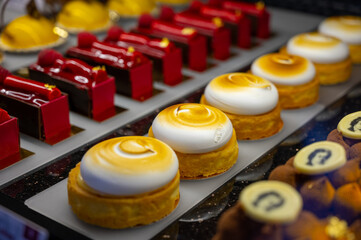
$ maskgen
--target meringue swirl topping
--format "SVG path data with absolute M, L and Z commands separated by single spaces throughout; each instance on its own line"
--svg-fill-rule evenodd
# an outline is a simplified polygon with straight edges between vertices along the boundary
M 152 130 L 155 137 L 168 144 L 176 151 L 184 153 L 203 153 L 215 150 L 225 145 L 230 140 L 233 133 L 233 128 L 231 123 L 227 116 L 222 112 L 215 108 L 200 104 L 189 103 L 185 104 L 180 104 L 169 107 L 159 113 L 153 122 L 152 126 Z
M 267 80 L 258 76 L 246 73 L 228 73 L 214 78 L 207 86 L 205 90 L 205 97 L 207 102 L 211 105 L 228 113 L 244 115 L 256 115 L 268 112 L 275 108 L 278 102 L 278 94 L 277 90 L 273 84 Z
M 83 157 L 80 168 L 81 176 L 85 183 L 91 188 L 101 193 L 119 196 L 131 195 L 145 193 L 159 188 L 167 184 L 176 176 L 178 169 L 178 163 L 177 158 L 173 150 L 166 144 L 156 139 L 147 137 L 134 136 L 122 137 L 110 139 L 97 144 L 90 149 Z

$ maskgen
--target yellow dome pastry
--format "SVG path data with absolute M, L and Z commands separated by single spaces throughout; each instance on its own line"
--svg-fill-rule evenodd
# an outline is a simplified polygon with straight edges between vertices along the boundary
M 204 94 L 201 99 L 201 103 L 215 107 L 223 111 L 230 119 L 236 132 L 237 139 L 244 140 L 251 140 L 269 137 L 279 132 L 283 126 L 283 122 L 280 115 L 281 109 L 278 100 L 278 92 L 275 86 L 269 81 L 261 77 L 246 73 L 228 73 L 214 78 L 207 86 Z
M 172 5 L 180 5 L 187 4 L 191 1 L 189 0 L 156 0 L 157 3 Z
M 57 25 L 65 29 L 71 33 L 78 33 L 82 31 L 86 31 L 95 32 L 107 30 L 111 25 L 111 21 L 109 16 L 109 12 L 105 5 L 104 5 L 98 1 L 92 0 L 90 1 L 77 0 L 66 3 L 57 17 Z
M 173 211 L 179 202 L 179 174 L 177 157 L 172 149 L 164 143 L 154 138 L 135 136 L 129 136 L 110 139 L 97 144 L 87 151 L 78 165 L 70 172 L 68 180 L 68 199 L 73 211 L 78 218 L 88 223 L 108 228 L 118 229 L 148 224 L 161 219 Z
M 330 17 L 326 19 L 320 24 L 319 28 L 319 32 L 326 35 L 332 36 L 338 38 L 344 42 L 348 45 L 350 51 L 350 55 L 353 63 L 357 63 L 357 64 L 361 63 L 361 16 L 333 16 L 335 17 Z
M 35 51 L 40 50 L 46 48 L 53 47 L 60 44 L 64 42 L 68 34 L 63 30 L 58 28 L 49 20 L 44 17 L 36 18 L 28 15 L 24 15 L 13 20 L 5 27 L 0 36 L 0 46 L 2 50 L 9 51 Z
M 191 103 L 174 105 L 169 107 L 160 112 L 154 120 L 149 131 L 149 136 L 154 137 L 166 143 L 176 152 L 179 162 L 179 166 L 181 178 L 186 179 L 193 179 L 204 178 L 220 174 L 231 168 L 237 160 L 238 154 L 238 145 L 234 131 L 231 123 L 227 116 L 221 111 L 213 107 L 200 104 Z
M 107 3 L 107 7 L 108 7 L 110 11 L 114 11 L 116 13 L 120 16 L 131 17 L 136 17 L 142 15 L 140 14 L 150 13 L 157 8 L 154 0 L 146 0 L 148 1 L 140 0 L 109 0 Z
M 344 42 L 336 38 L 315 32 L 298 34 L 289 40 L 286 48 L 281 49 L 281 53 L 287 53 L 304 57 L 310 60 L 314 63 L 319 80 L 321 85 L 329 85 L 341 83 L 347 81 L 351 73 L 352 64 L 348 47 Z
M 302 108 L 311 105 L 317 101 L 319 96 L 319 82 L 316 76 L 316 71 L 312 62 L 305 58 L 299 56 L 277 53 L 269 53 L 258 58 L 252 63 L 251 70 L 252 74 L 259 76 L 272 82 L 276 86 L 279 93 L 279 99 L 281 108 L 286 109 Z

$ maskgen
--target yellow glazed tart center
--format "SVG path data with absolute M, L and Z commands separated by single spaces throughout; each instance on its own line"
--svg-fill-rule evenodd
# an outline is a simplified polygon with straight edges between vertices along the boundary
M 148 148 L 147 144 L 144 141 L 140 140 L 129 140 L 125 141 L 120 144 L 119 145 L 119 149 L 124 152 L 126 153 L 135 154 L 139 154 L 143 153 L 152 152 L 152 150 Z
M 3 31 L 1 35 L 1 41 L 6 45 L 18 49 L 24 49 L 39 46 L 50 44 L 56 42 L 59 38 L 59 36 L 54 28 L 54 24 L 50 21 L 44 17 L 36 18 L 26 15 L 18 18 L 14 20 L 7 25 Z
M 337 128 L 338 130 L 343 136 L 354 139 L 361 139 L 361 111 L 357 112 L 349 114 L 343 118 L 341 120 L 339 123 Z

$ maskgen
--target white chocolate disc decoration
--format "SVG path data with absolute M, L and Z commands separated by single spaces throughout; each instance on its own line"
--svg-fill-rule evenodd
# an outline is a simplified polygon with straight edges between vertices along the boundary
M 239 200 L 243 207 L 246 214 L 251 218 L 257 221 L 269 223 L 290 223 L 296 220 L 302 208 L 303 203 L 300 195 L 291 185 L 278 181 L 260 181 L 253 183 L 245 188 L 243 190 L 240 195 Z
M 339 39 L 319 33 L 315 32 L 305 33 L 297 35 L 290 39 L 287 44 L 287 51 L 289 54 L 298 55 L 307 58 L 315 63 L 326 64 L 341 62 L 349 57 L 349 49 L 347 45 Z
M 97 144 L 88 150 L 82 159 L 80 167 L 81 179 L 92 189 L 102 194 L 108 195 L 121 196 L 133 195 L 145 193 L 158 189 L 172 181 L 178 172 L 178 160 L 173 150 L 166 144 L 154 138 L 138 136 L 131 136 L 127 137 L 120 137 L 107 140 Z
M 319 32 L 323 33 L 323 34 L 335 37 L 340 39 L 348 44 L 352 44 L 356 45 L 361 44 L 361 17 L 357 16 L 333 16 L 335 17 L 330 17 L 326 19 L 320 24 L 319 28 Z
M 154 137 L 166 143 L 176 151 L 184 153 L 204 153 L 216 150 L 228 143 L 232 136 L 233 132 L 233 128 L 232 124 L 226 115 L 221 111 L 213 107 L 201 104 L 191 103 L 187 103 L 170 106 L 159 113 L 152 123 L 152 130 Z
M 353 139 L 361 139 L 361 111 L 359 111 L 347 115 L 341 119 L 339 123 L 338 122 L 337 130 L 345 137 Z
M 327 173 L 335 170 L 343 166 L 346 162 L 346 154 L 345 150 L 342 145 L 334 142 L 326 141 L 321 141 L 309 145 L 301 149 L 296 155 L 294 159 L 294 166 L 297 172 L 308 175 L 315 175 Z
M 305 84 L 311 81 L 315 78 L 316 72 L 315 68 L 312 62 L 307 59 L 303 57 L 294 55 L 278 53 L 271 53 L 262 56 L 258 58 L 252 63 L 251 70 L 253 74 L 259 76 L 272 82 L 275 84 L 292 86 Z
M 205 97 L 207 102 L 211 105 L 225 112 L 233 114 L 244 115 L 258 115 L 266 113 L 274 109 L 277 105 L 279 96 L 276 87 L 269 81 L 256 75 L 245 73 L 228 73 L 214 78 L 207 86 L 205 90 Z

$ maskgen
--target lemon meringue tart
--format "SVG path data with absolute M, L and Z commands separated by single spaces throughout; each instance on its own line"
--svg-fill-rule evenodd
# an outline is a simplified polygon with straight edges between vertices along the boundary
M 171 106 L 160 112 L 154 120 L 149 131 L 149 136 L 154 137 L 166 143 L 176 152 L 179 162 L 179 166 L 180 174 L 182 179 L 195 179 L 211 177 L 222 173 L 231 168 L 237 160 L 238 156 L 238 145 L 234 131 L 231 123 L 227 116 L 219 110 L 210 106 L 193 103 L 186 103 Z
M 344 42 L 348 45 L 350 51 L 350 55 L 353 63 L 357 63 L 357 64 L 361 63 L 361 16 L 333 16 L 335 17 L 330 17 L 324 20 L 320 25 L 318 30 L 323 34 L 331 36 L 338 38 Z
M 201 99 L 201 103 L 213 106 L 223 111 L 230 119 L 236 132 L 237 139 L 242 140 L 254 140 L 272 136 L 280 131 L 284 125 L 280 115 L 281 110 L 279 102 L 279 96 L 276 87 L 269 81 L 260 77 L 247 73 L 228 73 L 214 78 L 207 86 L 204 94 Z
M 154 138 L 138 136 L 129 136 L 110 139 L 97 144 L 87 151 L 78 165 L 70 172 L 68 180 L 68 199 L 73 211 L 78 218 L 88 223 L 108 228 L 118 229 L 149 224 L 162 218 L 171 213 L 177 205 L 179 200 L 179 174 L 177 157 L 172 149 L 164 143 Z
M 304 33 L 295 36 L 288 41 L 286 48 L 281 49 L 281 53 L 287 53 L 304 57 L 310 60 L 314 63 L 319 80 L 321 85 L 329 85 L 341 83 L 347 81 L 351 74 L 352 64 L 349 52 L 349 49 L 347 45 L 339 39 L 316 32 L 312 32 L 310 33 Z
M 252 74 L 259 76 L 272 82 L 277 88 L 279 95 L 279 100 L 282 108 L 287 109 L 302 108 L 311 105 L 317 101 L 319 97 L 319 82 L 317 77 L 315 68 L 312 62 L 305 58 L 300 56 L 276 53 L 272 53 L 261 56 L 252 63 L 251 70 Z

